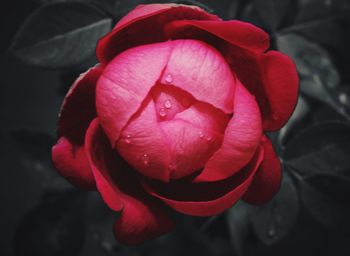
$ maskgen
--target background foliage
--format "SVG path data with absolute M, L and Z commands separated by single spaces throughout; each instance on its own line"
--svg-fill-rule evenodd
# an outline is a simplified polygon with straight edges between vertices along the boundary
M 233 255 L 243 256 L 248 255 L 350 255 L 350 100 L 350 32 L 350 2 L 346 0 L 276 0 L 158 1 L 196 4 L 226 19 L 239 19 L 251 22 L 263 28 L 272 35 L 272 48 L 278 49 L 292 57 L 296 63 L 301 79 L 300 97 L 296 110 L 289 122 L 280 132 L 268 134 L 273 140 L 283 163 L 283 180 L 281 188 L 276 197 L 264 207 L 254 207 L 241 202 L 223 214 L 210 218 L 199 218 L 175 215 L 178 220 L 178 227 L 173 233 L 135 247 L 126 247 L 119 244 L 113 238 L 111 226 L 116 216 L 105 206 L 97 193 L 80 191 L 70 185 L 53 170 L 50 158 L 50 149 L 55 140 L 55 130 L 57 114 L 64 95 L 74 79 L 84 70 L 95 63 L 94 49 L 98 38 L 108 32 L 119 19 L 138 4 L 156 2 L 147 0 L 11 0 L 2 6 L 0 18 L 1 37 L 0 44 L 1 85 L 0 104 L 0 146 L 1 161 L 0 184 L 2 205 L 0 223 L 0 254 L 24 256 L 59 255 L 72 256 L 133 255 L 212 255 L 216 256 Z

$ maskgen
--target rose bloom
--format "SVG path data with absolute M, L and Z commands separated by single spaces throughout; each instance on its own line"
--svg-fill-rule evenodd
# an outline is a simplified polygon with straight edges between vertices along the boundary
M 286 56 L 276 51 L 269 51 L 269 36 L 265 32 L 251 24 L 235 20 L 225 21 L 194 6 L 170 4 L 139 5 L 118 22 L 114 29 L 100 40 L 97 46 L 97 56 L 100 63 L 80 76 L 73 85 L 65 98 L 59 118 L 58 129 L 59 140 L 52 150 L 53 161 L 58 171 L 76 186 L 91 190 L 98 190 L 106 204 L 120 215 L 114 226 L 115 237 L 125 244 L 135 244 L 167 232 L 175 226 L 169 215 L 170 208 L 187 215 L 210 216 L 218 214 L 231 207 L 240 199 L 253 204 L 264 204 L 278 191 L 281 178 L 280 162 L 264 132 L 280 129 L 290 116 L 295 106 L 298 92 L 298 77 L 294 63 Z

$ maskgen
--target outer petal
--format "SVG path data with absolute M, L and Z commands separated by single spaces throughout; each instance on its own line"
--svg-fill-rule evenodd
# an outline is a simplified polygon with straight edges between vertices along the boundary
M 249 188 L 243 198 L 247 202 L 251 204 L 261 205 L 269 201 L 278 191 L 280 187 L 282 171 L 281 173 L 281 165 L 279 159 L 274 151 L 271 141 L 265 136 L 264 136 L 261 143 L 264 149 L 264 158 Z
M 96 116 L 95 103 L 95 91 L 96 83 L 102 71 L 102 70 L 99 66 L 90 69 L 79 77 L 72 86 L 64 100 L 60 113 L 58 124 L 58 136 L 61 137 L 57 143 L 52 149 L 52 156 L 53 162 L 57 170 L 72 183 L 77 186 L 87 189 L 95 189 L 95 181 L 87 161 L 85 153 L 84 144 L 85 133 L 87 128 L 92 120 Z
M 276 130 L 281 128 L 286 123 L 296 106 L 298 94 L 298 86 L 299 80 L 295 64 L 293 62 L 288 56 L 276 51 L 270 51 L 262 56 L 260 61 L 261 65 L 261 74 L 265 93 L 268 100 L 270 112 L 269 114 L 264 116 L 264 121 L 263 125 L 265 130 Z
M 245 89 L 243 85 L 239 84 L 236 89 L 234 112 L 232 119 L 228 123 L 221 148 L 209 159 L 204 169 L 199 176 L 196 177 L 195 182 L 203 182 L 216 181 L 228 178 L 233 175 L 247 164 L 253 156 L 259 144 L 262 133 L 261 120 L 259 108 L 253 96 Z
M 236 82 L 230 68 L 225 60 L 217 50 L 211 46 L 201 41 L 187 39 L 189 40 L 178 40 L 172 41 L 173 47 L 170 57 L 161 79 L 162 84 L 170 84 L 180 88 L 192 94 L 197 100 L 209 103 L 227 113 L 232 113 L 235 87 Z
M 63 103 L 60 113 L 58 124 L 58 136 L 64 136 L 75 144 L 82 145 L 84 142 L 85 133 L 90 123 L 96 115 L 95 100 L 95 90 L 97 81 L 102 72 L 102 68 L 98 66 L 88 70 L 87 72 L 81 75 L 75 82 L 67 94 Z
M 173 4 L 151 4 L 137 7 L 120 21 L 113 30 L 100 40 L 96 50 L 97 56 L 101 63 L 105 64 L 114 58 L 118 54 L 126 49 L 140 45 L 164 41 L 168 40 L 163 32 L 163 27 L 166 23 L 174 20 L 187 19 L 196 19 L 201 20 L 206 19 L 219 20 L 216 16 L 212 15 L 197 7 L 193 6 Z
M 93 176 L 86 156 L 85 149 L 83 146 L 77 146 L 73 144 L 65 137 L 61 137 L 57 143 L 52 149 L 52 159 L 55 166 L 59 173 L 63 176 L 74 185 L 84 189 L 95 189 L 95 181 Z
M 184 38 L 200 39 L 210 43 L 214 40 L 209 36 L 212 35 L 221 39 L 230 44 L 257 54 L 260 54 L 266 51 L 269 47 L 269 35 L 261 29 L 249 23 L 235 20 L 228 21 L 206 20 L 176 20 L 166 25 L 165 30 L 168 35 L 173 39 Z M 222 44 L 215 44 L 214 42 L 213 46 L 220 48 Z M 224 56 L 225 52 L 223 52 Z
M 174 209 L 182 213 L 198 216 L 209 216 L 217 214 L 229 208 L 241 198 L 248 188 L 253 178 L 255 173 L 261 162 L 263 157 L 263 149 L 260 148 L 248 166 L 236 175 L 226 180 L 214 183 L 192 183 L 189 181 L 181 181 L 165 184 L 156 184 L 151 181 L 144 181 L 143 184 L 148 193 L 160 199 Z
M 122 210 L 121 215 L 116 222 L 114 229 L 117 239 L 126 244 L 136 244 L 160 235 L 168 231 L 173 227 L 173 223 L 159 203 L 145 194 L 142 188 L 137 182 L 134 170 L 123 161 L 110 146 L 107 139 L 99 125 L 98 120 L 96 119 L 91 123 L 86 136 L 86 142 L 88 153 L 89 162 L 92 167 L 98 189 L 108 206 L 112 209 L 117 211 Z
M 121 134 L 120 133 L 131 117 L 139 108 L 151 89 L 157 82 L 168 60 L 172 47 L 172 43 L 165 43 L 146 45 L 137 47 L 127 50 L 118 56 L 107 66 L 98 82 L 96 100 L 97 111 L 101 124 L 109 139 L 113 146 Z

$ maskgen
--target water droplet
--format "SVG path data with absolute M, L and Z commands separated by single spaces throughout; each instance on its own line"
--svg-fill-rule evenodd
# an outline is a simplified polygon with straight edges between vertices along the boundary
M 198 134 L 201 139 L 204 138 L 204 135 L 202 131 L 198 131 L 200 132 Z
M 275 229 L 272 227 L 270 227 L 267 233 L 269 235 L 267 236 L 274 237 L 275 235 Z
M 168 167 L 169 167 L 170 171 L 175 171 L 176 169 L 176 165 L 174 163 L 170 163 Z
M 169 84 L 171 84 L 173 82 L 173 78 L 171 74 L 168 74 L 165 79 L 165 82 Z
M 128 145 L 129 144 L 131 143 L 131 136 L 129 133 L 127 136 L 126 134 L 125 141 Z
M 347 103 L 348 99 L 347 95 L 344 93 L 340 93 L 338 97 L 338 98 L 340 102 L 340 103 L 345 104 Z
M 167 114 L 164 108 L 162 108 L 159 110 L 159 114 L 161 117 L 165 117 Z
M 212 138 L 209 134 L 206 138 L 206 140 L 209 141 L 207 142 L 212 141 Z
M 165 108 L 169 109 L 173 106 L 172 105 L 170 100 L 166 100 L 164 103 Z
M 142 161 L 144 165 L 148 165 L 149 163 L 149 156 L 147 154 L 143 154 L 142 159 Z

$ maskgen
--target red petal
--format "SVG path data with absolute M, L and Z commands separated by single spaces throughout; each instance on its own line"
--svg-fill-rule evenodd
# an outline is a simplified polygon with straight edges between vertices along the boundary
M 197 40 L 177 40 L 172 41 L 173 49 L 166 67 L 160 80 L 162 84 L 170 84 L 180 88 L 193 95 L 193 97 L 200 101 L 206 102 L 220 109 L 226 113 L 232 113 L 233 105 L 233 98 L 236 82 L 230 68 L 225 60 L 222 56 L 216 49 L 205 43 Z
M 261 57 L 261 73 L 264 89 L 269 105 L 270 113 L 264 115 L 264 121 L 263 125 L 265 130 L 276 130 L 281 128 L 287 121 L 291 115 L 297 103 L 299 79 L 295 65 L 291 59 L 282 53 L 275 51 L 270 51 Z
M 173 39 L 183 38 L 200 39 L 210 43 L 213 39 L 208 35 L 212 35 L 225 41 L 230 44 L 250 51 L 257 54 L 260 54 L 266 51 L 269 47 L 269 35 L 261 29 L 249 23 L 235 20 L 228 21 L 206 20 L 177 20 L 166 25 L 165 32 Z M 214 43 L 213 46 L 220 48 L 223 44 Z M 222 55 L 226 55 L 225 51 Z
M 63 176 L 74 185 L 79 187 L 85 189 L 91 190 L 96 188 L 95 181 L 90 168 L 88 162 L 86 155 L 84 146 L 77 146 L 73 144 L 67 139 L 65 137 L 61 137 L 57 143 L 52 149 L 52 159 L 55 166 L 59 173 Z
M 249 188 L 243 198 L 247 202 L 252 204 L 259 205 L 263 204 L 269 201 L 278 191 L 280 187 L 282 171 L 281 173 L 281 165 L 279 159 L 274 151 L 271 141 L 266 137 L 264 136 L 261 143 L 264 149 L 264 158 Z
M 132 116 L 139 108 L 151 89 L 156 83 L 160 77 L 161 73 L 167 62 L 171 51 L 172 44 L 168 42 L 155 44 L 136 47 L 128 50 L 119 55 L 107 66 L 98 82 L 96 97 L 96 103 L 98 115 L 102 126 L 110 141 L 113 146 L 119 137 L 122 130 Z
M 188 180 L 178 181 L 174 181 L 171 183 L 163 183 L 151 181 L 143 181 L 144 188 L 152 195 L 160 199 L 174 209 L 182 213 L 198 216 L 209 216 L 218 214 L 229 208 L 239 200 L 248 188 L 253 178 L 255 173 L 261 162 L 263 157 L 263 150 L 261 147 L 255 155 L 249 165 L 242 170 L 237 175 L 233 176 L 226 180 L 213 183 L 192 183 Z
M 125 205 L 121 215 L 115 223 L 114 228 L 114 232 L 117 239 L 125 244 L 131 245 L 138 244 L 157 237 L 170 231 L 175 227 L 174 223 L 168 216 L 168 214 L 165 210 L 164 206 L 152 198 L 148 198 L 144 197 L 136 199 L 132 197 L 128 197 L 125 201 Z
M 180 5 L 174 4 L 152 4 L 140 6 L 135 9 L 126 16 L 118 23 L 114 29 L 99 41 L 96 51 L 97 56 L 101 63 L 105 64 L 114 58 L 118 54 L 126 49 L 140 45 L 148 44 L 156 42 L 166 41 L 167 39 L 163 32 L 163 28 L 166 23 L 175 20 L 185 19 L 212 20 L 219 20 L 216 16 L 208 13 L 201 9 L 195 6 Z
M 203 182 L 216 181 L 228 178 L 233 175 L 247 164 L 253 156 L 259 144 L 262 133 L 261 120 L 259 108 L 253 96 L 245 89 L 243 85 L 239 84 L 236 89 L 234 112 L 232 119 L 228 123 L 221 148 L 208 160 L 204 169 L 200 175 L 196 177 L 195 182 Z
M 103 199 L 110 208 L 116 211 L 122 210 L 121 215 L 116 222 L 114 229 L 117 239 L 126 244 L 136 244 L 160 235 L 172 229 L 174 224 L 167 214 L 164 208 L 156 201 L 146 194 L 140 185 L 133 169 L 122 160 L 110 146 L 108 140 L 100 127 L 97 118 L 91 124 L 87 132 L 86 141 L 88 156 L 96 181 L 97 187 Z
M 120 167 L 118 162 L 118 158 L 114 150 L 112 150 L 108 144 L 104 135 L 100 128 L 98 119 L 96 118 L 90 125 L 87 131 L 85 141 L 86 145 L 87 155 L 92 171 L 96 181 L 96 185 L 102 197 L 105 202 L 112 210 L 119 211 L 123 208 L 123 194 L 120 190 L 118 185 L 122 180 L 113 179 L 112 175 L 117 175 Z
M 90 68 L 86 73 L 80 75 L 80 76 L 75 82 L 67 94 L 63 103 L 60 114 L 58 124 L 58 135 L 63 136 L 75 144 L 80 145 L 84 143 L 85 132 L 93 118 L 96 116 L 95 99 L 95 90 L 97 81 L 103 70 L 99 67 Z

